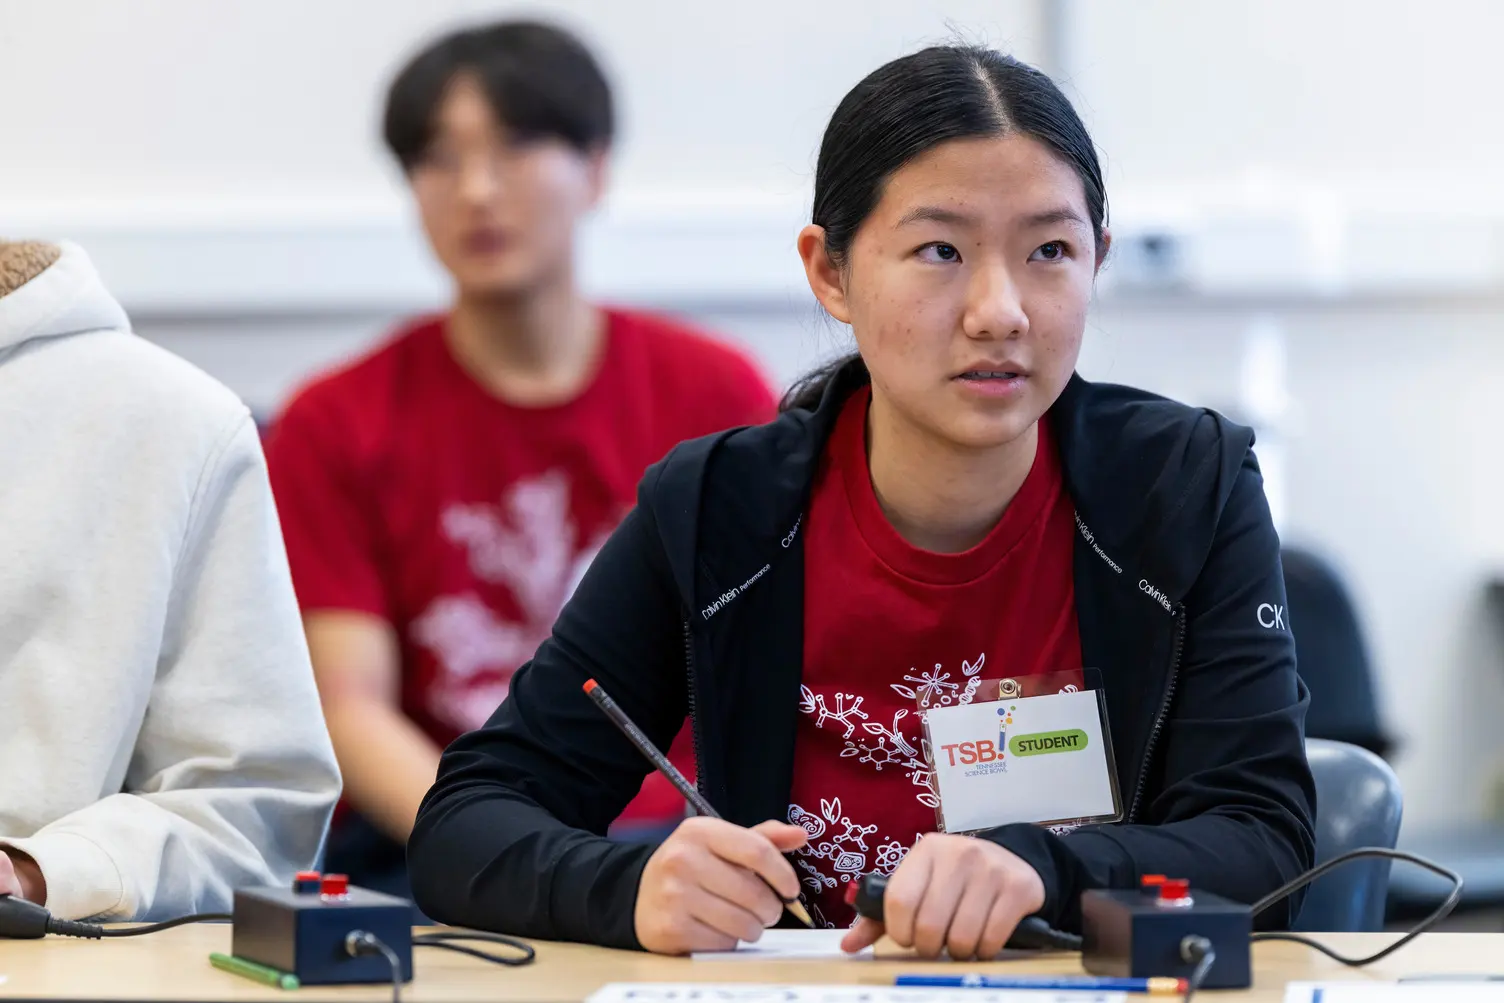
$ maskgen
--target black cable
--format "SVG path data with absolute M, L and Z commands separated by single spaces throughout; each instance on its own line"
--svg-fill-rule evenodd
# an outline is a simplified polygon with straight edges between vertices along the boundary
M 354 930 L 347 934 L 344 942 L 346 953 L 352 957 L 378 954 L 385 958 L 391 970 L 392 982 L 392 1003 L 400 1003 L 402 978 L 401 962 L 392 948 L 374 934 L 361 930 Z
M 1038 916 L 1029 916 L 1020 921 L 1007 942 L 1006 949 L 1030 949 L 1080 952 L 1083 948 L 1083 939 L 1080 935 L 1068 933 L 1051 927 L 1048 923 Z
M 1187 986 L 1182 998 L 1182 1003 L 1191 1003 L 1195 994 L 1200 988 L 1215 962 L 1216 956 L 1214 948 L 1210 940 L 1198 935 L 1184 937 L 1180 945 L 1180 953 L 1183 960 L 1196 966 L 1187 981 Z
M 189 923 L 232 919 L 228 913 L 204 913 L 188 915 L 157 923 L 129 927 L 107 928 L 100 924 L 66 920 L 55 917 L 45 907 L 11 895 L 0 895 L 0 939 L 35 939 L 50 935 L 89 939 L 142 936 Z
M 441 932 L 413 936 L 411 944 L 454 951 L 494 963 L 509 966 L 529 965 L 535 958 L 535 950 L 528 944 L 503 935 L 468 931 Z M 401 1003 L 401 988 L 402 976 L 401 963 L 394 950 L 377 936 L 367 931 L 355 930 L 347 934 L 344 941 L 346 953 L 353 957 L 379 954 L 386 959 L 392 973 L 392 1003 Z M 453 942 L 467 940 L 501 944 L 522 952 L 516 957 L 506 957 Z
M 1432 913 L 1394 942 L 1374 954 L 1359 958 L 1350 958 L 1340 954 L 1311 938 L 1296 933 L 1282 932 L 1258 932 L 1251 935 L 1251 941 L 1289 941 L 1307 946 L 1346 966 L 1361 967 L 1382 960 L 1434 927 L 1453 911 L 1460 899 L 1463 888 L 1463 878 L 1456 872 L 1421 857 L 1402 851 L 1377 847 L 1357 849 L 1341 855 L 1309 871 L 1256 902 L 1251 908 L 1255 917 L 1287 896 L 1340 866 L 1358 859 L 1377 858 L 1413 863 L 1451 881 L 1454 885 L 1449 895 Z
M 424 946 L 450 950 L 501 965 L 517 967 L 532 963 L 537 955 L 534 948 L 522 941 L 503 935 L 470 931 L 458 932 L 441 931 L 432 933 L 414 935 L 413 946 Z M 458 944 L 453 941 L 474 941 L 501 944 L 520 952 L 518 956 L 509 957 Z
M 151 934 L 187 924 L 203 922 L 219 922 L 232 920 L 232 915 L 228 913 L 201 913 L 188 915 L 156 923 L 141 926 L 100 928 L 100 936 L 105 938 L 118 937 L 130 937 Z

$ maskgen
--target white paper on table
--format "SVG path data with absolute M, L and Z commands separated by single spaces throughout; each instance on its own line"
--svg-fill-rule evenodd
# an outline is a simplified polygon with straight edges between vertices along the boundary
M 873 957 L 872 947 L 853 955 L 840 950 L 840 944 L 848 930 L 842 929 L 767 929 L 757 943 L 740 942 L 733 951 L 696 952 L 691 955 L 693 960 L 768 960 L 791 959 L 831 960 L 841 959 L 869 960 Z
M 1441 1000 L 1451 1003 L 1498 1003 L 1504 999 L 1504 983 L 1481 981 L 1474 982 L 1443 980 L 1403 983 L 1365 982 L 1326 983 L 1290 983 L 1286 988 L 1285 1003 L 1418 1003 Z
M 1120 992 L 1062 992 L 1031 990 L 907 987 L 871 985 L 762 984 L 751 983 L 611 983 L 587 998 L 587 1003 L 1128 1003 L 1127 994 Z

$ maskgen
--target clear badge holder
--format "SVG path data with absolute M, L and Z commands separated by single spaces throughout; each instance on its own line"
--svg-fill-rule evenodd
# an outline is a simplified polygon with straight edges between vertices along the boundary
M 1091 692 L 1095 694 L 1112 810 L 1090 815 L 1012 820 L 996 824 L 1025 821 L 1047 828 L 1068 829 L 1084 825 L 1120 822 L 1124 813 L 1100 672 L 1094 668 L 1010 677 L 983 678 L 978 670 L 982 667 L 980 659 L 962 687 L 915 687 L 915 703 L 923 728 L 923 755 L 930 772 L 930 788 L 934 793 L 937 831 L 966 833 L 984 831 L 997 826 L 986 825 L 952 829 L 946 825 L 945 806 L 936 769 L 928 712 L 935 709 L 990 704 L 999 707 L 999 739 L 995 753 L 1000 764 L 1006 765 L 1006 731 L 1013 723 L 1012 717 L 1002 705 L 1014 700 L 1065 693 Z

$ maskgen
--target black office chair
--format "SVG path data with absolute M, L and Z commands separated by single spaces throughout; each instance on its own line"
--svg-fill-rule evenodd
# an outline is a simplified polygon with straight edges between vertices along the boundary
M 1402 791 L 1393 770 L 1375 754 L 1351 744 L 1319 739 L 1307 740 L 1307 753 L 1316 785 L 1316 864 L 1323 863 L 1352 850 L 1367 847 L 1394 848 L 1398 836 L 1402 812 Z M 1388 860 L 1361 860 L 1346 864 L 1311 884 L 1293 929 L 1311 932 L 1362 932 L 1382 930 L 1390 865 Z
M 1287 596 L 1289 623 L 1295 641 L 1298 671 L 1312 693 L 1306 721 L 1306 736 L 1355 744 L 1381 757 L 1393 749 L 1393 743 L 1382 723 L 1375 691 L 1373 669 L 1354 603 L 1336 570 L 1325 559 L 1308 550 L 1287 546 L 1281 553 Z

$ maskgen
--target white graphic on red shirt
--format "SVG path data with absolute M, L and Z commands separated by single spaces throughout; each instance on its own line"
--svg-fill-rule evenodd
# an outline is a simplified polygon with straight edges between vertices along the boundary
M 816 890 L 823 888 L 835 888 L 838 883 L 835 879 L 824 875 L 820 870 L 807 860 L 802 857 L 797 857 L 795 862 L 807 875 L 801 880 Z
M 908 850 L 900 841 L 894 840 L 893 841 L 879 845 L 874 863 L 874 869 L 883 874 L 891 874 L 902 861 Z
M 449 676 L 467 681 L 484 671 L 525 657 L 529 636 L 521 626 L 501 620 L 474 593 L 455 596 L 442 596 L 432 601 L 424 613 L 412 626 L 414 640 L 439 654 Z
M 875 872 L 890 876 L 901 862 L 909 847 L 895 839 L 875 845 L 875 851 L 870 851 L 865 838 L 877 832 L 877 824 L 863 825 L 845 815 L 839 798 L 820 801 L 821 815 L 817 816 L 798 805 L 791 805 L 788 814 L 789 823 L 802 826 L 810 835 L 810 842 L 795 854 L 795 863 L 802 872 L 801 883 L 816 893 L 854 881 L 864 874 Z M 817 927 L 827 928 L 835 926 L 819 911 L 817 901 L 805 902 Z M 837 828 L 843 831 L 817 843 L 818 837 Z M 915 833 L 913 843 L 922 838 L 922 833 Z
M 472 572 L 483 581 L 507 586 L 531 620 L 555 614 L 574 569 L 576 528 L 570 517 L 569 482 L 561 471 L 550 471 L 538 477 L 520 480 L 511 486 L 500 504 L 457 504 L 446 507 L 439 518 L 444 538 L 466 547 Z
M 876 722 L 864 723 L 863 730 L 877 738 L 871 745 L 861 741 L 847 741 L 840 758 L 858 757 L 858 763 L 871 763 L 880 773 L 884 766 L 896 765 L 915 785 L 926 788 L 925 792 L 915 795 L 918 800 L 930 807 L 936 807 L 939 802 L 935 794 L 929 765 L 930 751 L 926 740 L 921 739 L 921 748 L 917 749 L 905 738 L 898 723 L 910 713 L 905 709 L 896 711 L 891 728 Z
M 843 831 L 817 844 L 814 835 L 798 855 L 809 866 L 813 860 L 826 860 L 838 874 L 840 882 L 848 882 L 866 872 L 868 848 L 864 838 L 878 831 L 876 825 L 860 825 L 843 813 L 840 798 L 821 800 L 822 833 L 841 827 Z M 837 879 L 827 876 L 812 876 L 805 877 L 804 882 L 817 889 L 822 886 L 833 887 Z M 795 819 L 811 819 L 813 815 L 797 805 L 791 805 L 789 811 L 790 824 L 802 824 Z
M 807 837 L 812 840 L 824 834 L 826 824 L 824 820 L 806 811 L 795 804 L 789 808 L 788 822 L 793 825 L 800 826 L 806 831 Z
M 897 838 L 880 836 L 878 824 L 863 825 L 843 814 L 839 797 L 821 801 L 819 816 L 796 804 L 789 805 L 788 822 L 803 827 L 809 838 L 806 846 L 794 853 L 803 884 L 816 894 L 870 872 L 892 874 L 921 833 L 906 845 Z M 826 694 L 816 693 L 807 685 L 801 685 L 800 711 L 815 718 L 816 728 L 841 727 L 844 744 L 839 756 L 872 766 L 878 772 L 889 766 L 904 774 L 917 789 L 914 797 L 927 807 L 938 808 L 939 802 L 930 765 L 931 753 L 928 742 L 919 737 L 917 746 L 900 728 L 911 713 L 906 709 L 897 710 L 890 725 L 871 720 L 861 708 L 863 697 L 848 693 L 831 693 L 836 710 L 829 709 Z M 924 706 L 970 705 L 980 685 L 985 652 L 972 661 L 961 661 L 964 687 L 937 663 L 932 671 L 919 672 L 911 667 L 903 682 L 890 684 L 891 690 Z M 833 927 L 810 903 L 812 917 L 820 927 Z M 854 738 L 858 724 L 873 739 Z M 866 837 L 878 835 L 874 851 L 869 851 Z M 821 839 L 839 828 L 840 834 Z
M 483 503 L 454 504 L 442 509 L 438 526 L 445 539 L 466 549 L 471 572 L 481 581 L 506 586 L 524 614 L 520 621 L 504 618 L 473 592 L 435 597 L 411 625 L 411 639 L 434 654 L 439 671 L 425 698 L 431 714 L 455 727 L 467 731 L 481 726 L 507 694 L 511 674 L 533 655 L 604 542 L 604 535 L 577 553 L 578 532 L 570 514 L 570 487 L 565 473 L 551 471 L 513 483 L 498 505 Z
M 916 685 L 910 686 L 899 683 L 890 684 L 892 689 L 900 695 L 917 701 L 924 707 L 932 706 L 967 705 L 972 701 L 981 681 L 979 673 L 985 663 L 985 652 L 973 663 L 962 660 L 963 676 L 967 681 L 966 688 L 957 694 L 960 684 L 949 682 L 950 674 L 942 672 L 943 665 L 936 663 L 932 672 L 924 673 L 917 677 L 905 674 L 904 680 Z
M 941 673 L 942 666 L 937 663 L 932 672 L 924 673 L 917 677 L 906 674 L 903 678 L 906 682 L 914 683 L 916 688 L 895 684 L 891 687 L 905 697 L 922 699 L 927 704 L 942 700 L 946 703 L 950 702 L 949 696 L 944 690 L 957 691 L 960 685 L 948 681 L 951 673 Z
M 816 727 L 823 727 L 827 720 L 838 720 L 845 728 L 844 737 L 849 739 L 857 725 L 850 718 L 867 719 L 868 714 L 860 709 L 863 698 L 848 694 L 834 693 L 836 711 L 827 710 L 824 694 L 815 695 L 808 686 L 801 685 L 801 701 L 800 708 L 804 713 L 817 715 Z M 845 706 L 848 699 L 853 701 L 850 706 Z

